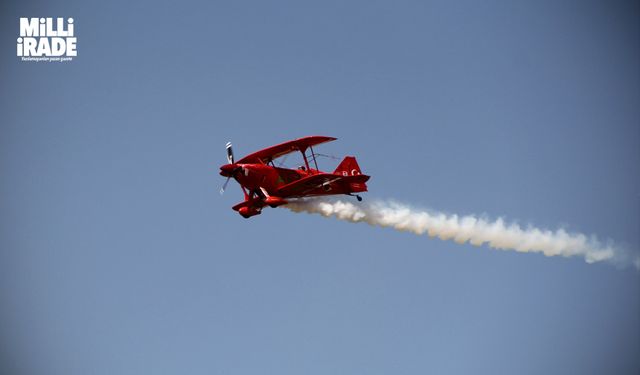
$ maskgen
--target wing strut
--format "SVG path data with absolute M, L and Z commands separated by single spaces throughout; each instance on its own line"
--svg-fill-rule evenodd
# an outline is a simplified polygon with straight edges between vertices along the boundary
M 306 156 L 306 149 L 302 150 L 301 148 L 300 152 L 302 153 L 306 168 L 307 171 L 310 171 L 308 160 Z
M 319 169 L 317 163 L 316 157 L 314 152 L 312 146 L 308 147 L 310 148 L 312 155 L 312 156 L 315 166 L 316 171 L 320 170 Z

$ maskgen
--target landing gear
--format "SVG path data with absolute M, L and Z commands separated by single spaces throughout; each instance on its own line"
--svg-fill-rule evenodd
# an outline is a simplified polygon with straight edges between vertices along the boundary
M 350 196 L 355 196 L 359 202 L 363 200 L 363 198 L 359 195 L 350 193 L 346 194 Z
M 250 206 L 245 206 L 238 209 L 239 214 L 246 219 L 247 219 L 253 216 L 261 214 L 261 208 L 257 208 Z

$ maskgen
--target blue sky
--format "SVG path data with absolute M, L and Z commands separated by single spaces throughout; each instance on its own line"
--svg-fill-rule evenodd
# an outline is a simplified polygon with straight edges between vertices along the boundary
M 363 171 L 372 176 L 366 198 L 394 199 L 420 207 L 461 214 L 484 214 L 550 229 L 561 227 L 613 240 L 636 254 L 640 247 L 640 126 L 640 48 L 637 3 L 604 1 L 482 2 L 239 2 L 55 1 L 2 3 L 2 63 L 0 91 L 0 299 L 0 360 L 7 373 L 42 374 L 258 374 L 387 374 L 391 373 L 492 374 L 636 374 L 640 369 L 640 272 L 604 264 L 587 265 L 583 260 L 497 251 L 276 209 L 246 221 L 229 208 L 243 198 L 233 183 L 220 198 L 218 167 L 225 162 L 224 144 L 233 140 L 237 157 L 291 138 L 317 134 L 339 137 L 321 151 L 332 155 L 356 155 Z M 74 17 L 79 57 L 67 64 L 25 63 L 14 56 L 19 17 Z

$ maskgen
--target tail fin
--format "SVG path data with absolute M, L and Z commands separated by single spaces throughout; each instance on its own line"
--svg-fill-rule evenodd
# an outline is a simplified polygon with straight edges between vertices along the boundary
M 359 166 L 354 156 L 346 156 L 333 173 L 338 175 L 347 176 L 358 175 L 362 174 Z

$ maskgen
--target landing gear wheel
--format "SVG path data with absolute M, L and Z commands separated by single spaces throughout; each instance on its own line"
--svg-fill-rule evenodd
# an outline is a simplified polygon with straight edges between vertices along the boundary
M 356 197 L 358 201 L 362 201 L 362 197 L 358 195 L 356 195 Z

